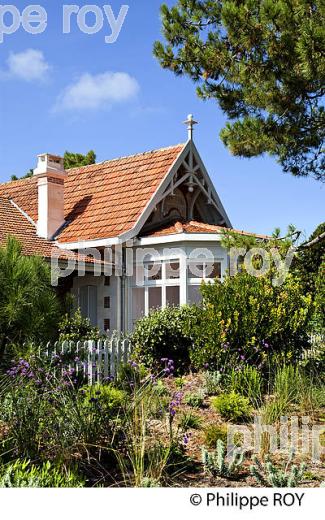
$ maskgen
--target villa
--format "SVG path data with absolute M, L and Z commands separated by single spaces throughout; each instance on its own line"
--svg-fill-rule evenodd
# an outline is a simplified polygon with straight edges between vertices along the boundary
M 83 314 L 102 330 L 131 331 L 135 322 L 153 308 L 199 302 L 200 298 L 199 288 L 202 280 L 222 279 L 228 266 L 227 252 L 220 244 L 223 229 L 232 227 L 230 220 L 193 141 L 193 128 L 196 123 L 190 115 L 186 122 L 188 129 L 187 143 L 65 171 L 62 158 L 51 154 L 38 155 L 38 164 L 31 178 L 0 184 L 0 244 L 10 234 L 16 236 L 22 243 L 24 253 L 28 255 L 38 254 L 49 260 L 54 254 L 64 263 L 68 257 L 76 261 L 76 268 L 60 280 L 59 289 L 64 292 L 71 291 Z M 105 250 L 111 251 L 109 266 L 115 267 L 108 276 L 104 268 Z M 77 268 L 80 261 L 85 263 L 84 274 Z M 90 249 L 98 253 L 99 257 L 93 254 L 89 254 Z

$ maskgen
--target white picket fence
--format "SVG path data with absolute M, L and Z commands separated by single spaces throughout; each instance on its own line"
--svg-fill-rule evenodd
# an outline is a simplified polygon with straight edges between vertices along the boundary
M 81 376 L 87 380 L 89 385 L 103 382 L 116 377 L 119 367 L 129 361 L 131 354 L 131 345 L 129 340 L 114 337 L 106 340 L 77 342 L 67 341 L 61 343 L 47 344 L 46 349 L 40 349 L 39 354 L 53 360 L 54 361 L 62 356 L 69 355 L 69 364 L 64 369 L 73 370 L 77 376 Z

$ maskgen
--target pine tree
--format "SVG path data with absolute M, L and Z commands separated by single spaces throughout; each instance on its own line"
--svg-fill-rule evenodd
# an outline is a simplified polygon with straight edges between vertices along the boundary
M 229 119 L 221 133 L 221 139 L 233 154 L 244 157 L 258 156 L 265 153 L 275 156 L 285 171 L 297 176 L 312 176 L 319 180 L 325 180 L 324 138 L 325 128 L 324 94 L 325 90 L 325 0 L 178 0 L 175 7 L 169 8 L 164 4 L 161 8 L 163 29 L 166 45 L 156 41 L 153 52 L 163 67 L 171 70 L 177 75 L 187 75 L 198 84 L 197 93 L 203 99 L 215 99 Z
M 85 155 L 78 153 L 73 153 L 66 151 L 64 155 L 64 165 L 65 169 L 75 168 L 89 165 L 94 164 L 95 164 L 96 160 L 96 156 L 95 151 L 91 150 Z
M 0 361 L 7 347 L 22 349 L 24 344 L 28 342 L 45 342 L 49 340 L 55 330 L 60 311 L 57 297 L 50 283 L 50 268 L 41 257 L 27 257 L 22 254 L 22 247 L 14 237 L 8 237 L 6 244 L 0 248 Z

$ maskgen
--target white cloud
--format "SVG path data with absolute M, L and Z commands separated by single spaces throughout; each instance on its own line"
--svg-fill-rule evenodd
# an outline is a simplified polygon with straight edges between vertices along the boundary
M 10 53 L 7 63 L 8 66 L 7 77 L 15 77 L 27 81 L 46 81 L 51 66 L 46 61 L 43 52 L 35 49 L 28 49 L 19 53 Z
M 71 84 L 62 92 L 57 101 L 55 110 L 93 110 L 108 107 L 116 103 L 126 101 L 136 96 L 140 88 L 138 82 L 127 73 L 119 72 L 107 72 L 97 75 L 92 75 L 88 73 L 83 74 L 76 82 Z

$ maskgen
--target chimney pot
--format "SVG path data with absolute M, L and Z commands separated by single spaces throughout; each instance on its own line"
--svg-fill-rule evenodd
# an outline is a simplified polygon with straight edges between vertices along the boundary
M 64 169 L 64 161 L 62 157 L 47 153 L 38 155 L 38 162 L 37 166 L 34 170 L 34 175 L 38 180 L 38 213 L 37 232 L 40 237 L 48 239 L 52 239 L 55 234 L 64 223 L 64 184 L 67 174 Z

